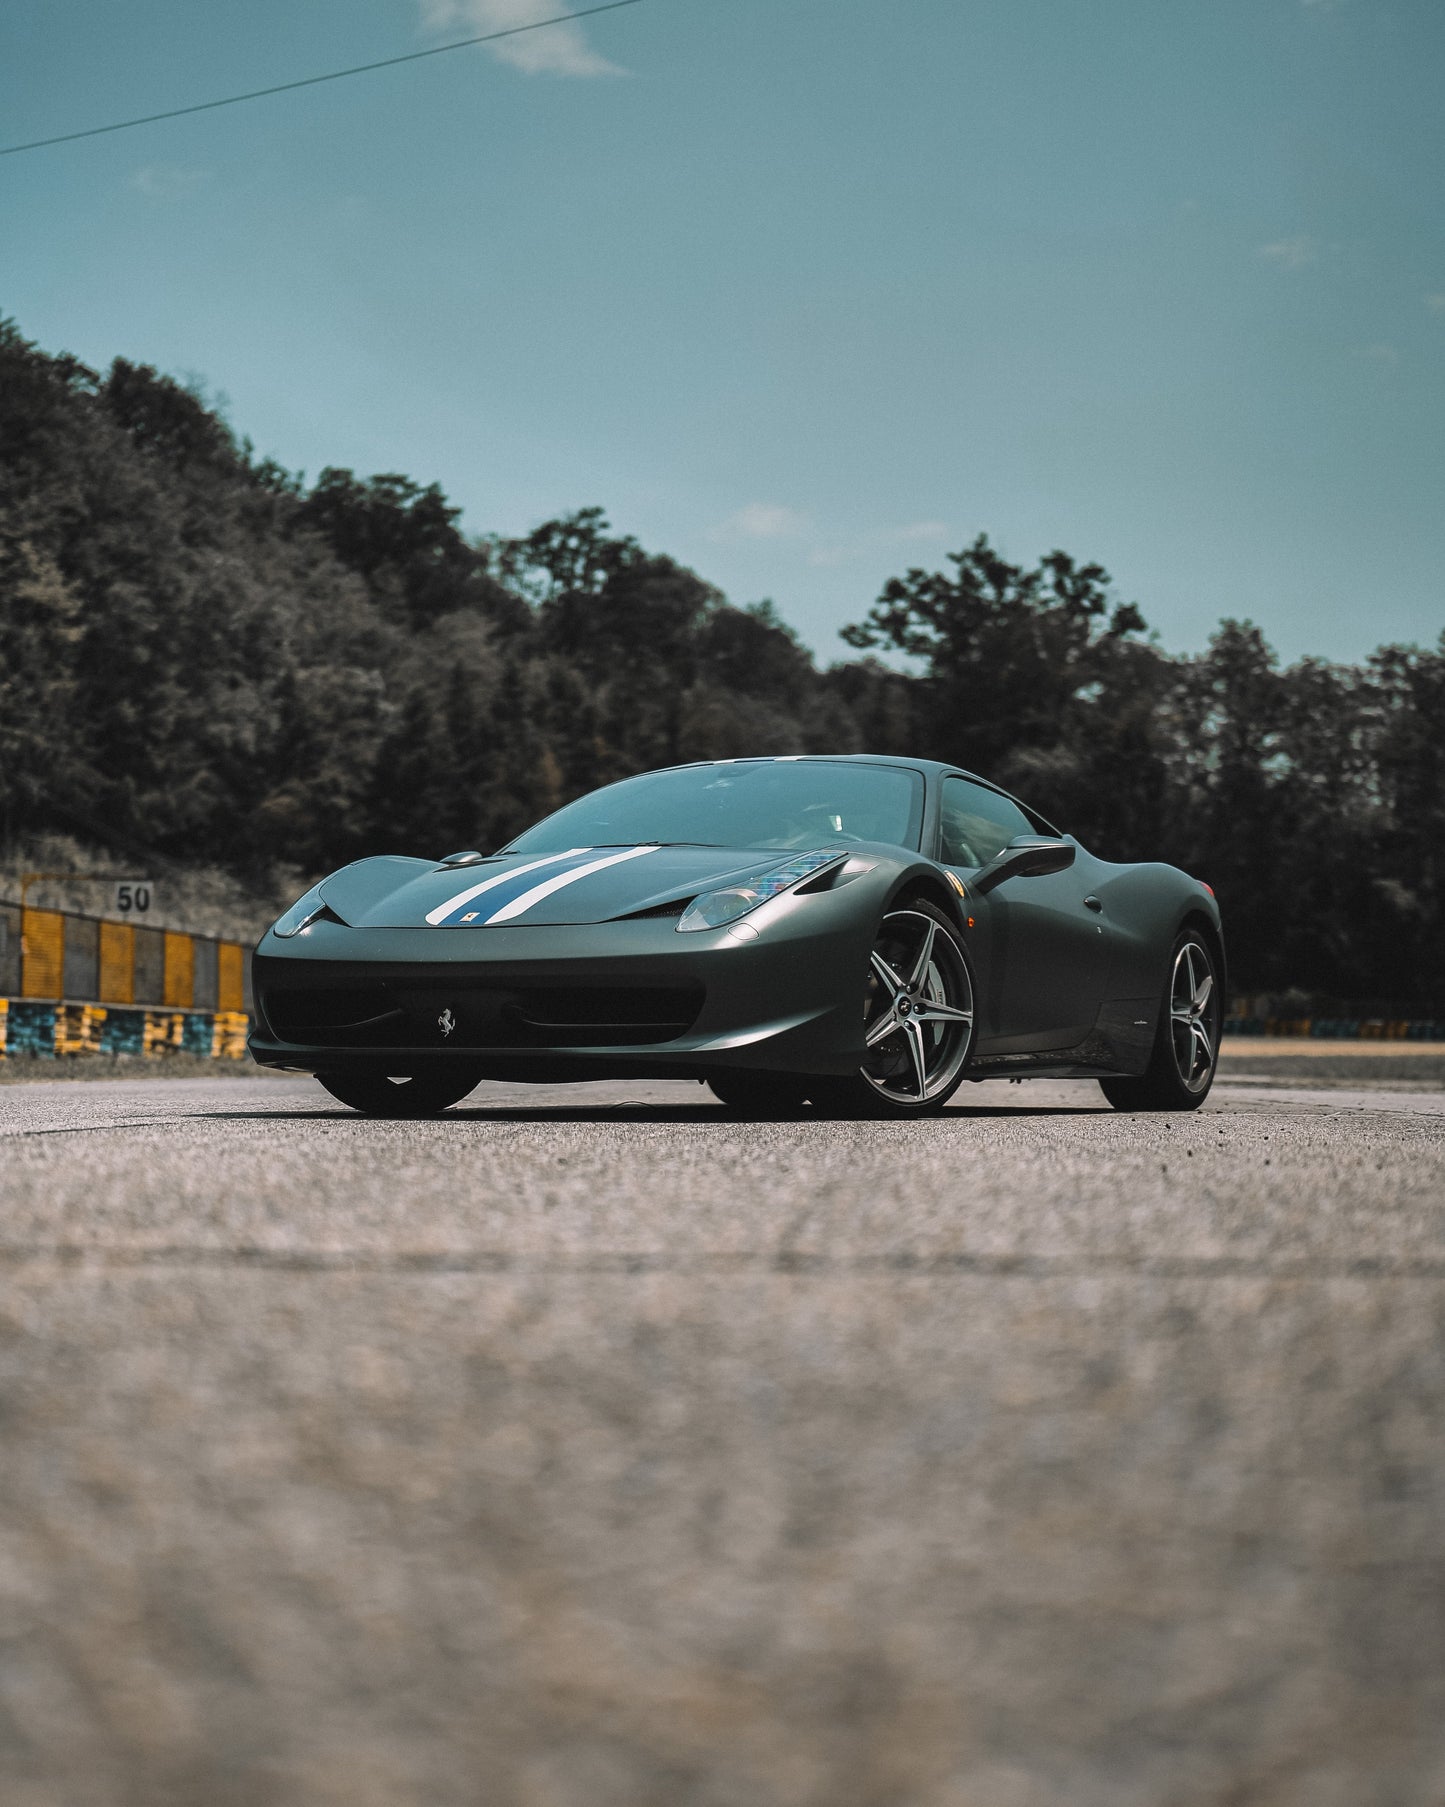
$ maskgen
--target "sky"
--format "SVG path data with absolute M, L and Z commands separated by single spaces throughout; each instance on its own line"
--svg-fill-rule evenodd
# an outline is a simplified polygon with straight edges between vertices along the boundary
M 1225 614 L 1256 619 L 1282 655 L 1358 659 L 1382 641 L 1436 641 L 1445 610 L 1445 3 L 1423 0 L 645 0 L 604 15 L 248 104 L 0 159 L 0 310 L 40 345 L 102 367 L 117 354 L 205 384 L 259 451 L 314 477 L 326 464 L 440 482 L 471 532 L 523 533 L 547 517 L 597 503 L 617 528 L 691 565 L 740 604 L 768 597 L 825 661 L 848 655 L 836 631 L 863 616 L 890 574 L 943 562 L 981 532 L 1021 564 L 1057 547 L 1103 564 L 1171 650 L 1199 649 Z M 0 11 L 0 141 L 7 145 L 384 58 L 566 10 L 567 0 L 256 0 L 241 8 L 165 0 L 8 0 Z

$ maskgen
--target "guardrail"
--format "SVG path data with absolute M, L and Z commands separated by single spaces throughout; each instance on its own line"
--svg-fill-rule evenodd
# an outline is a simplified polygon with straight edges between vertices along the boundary
M 248 949 L 239 942 L 0 901 L 0 1058 L 21 1054 L 48 1056 L 105 1053 L 156 1055 L 184 1051 L 221 1058 L 244 1057 L 250 1009 Z

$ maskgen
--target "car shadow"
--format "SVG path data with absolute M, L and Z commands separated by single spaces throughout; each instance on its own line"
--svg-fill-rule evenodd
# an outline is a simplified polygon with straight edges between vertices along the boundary
M 873 1127 L 889 1127 L 888 1120 L 821 1117 L 810 1112 L 762 1117 L 737 1117 L 722 1107 L 612 1104 L 592 1106 L 561 1105 L 457 1107 L 431 1118 L 373 1118 L 344 1107 L 291 1110 L 240 1109 L 187 1113 L 186 1120 L 301 1122 L 377 1122 L 589 1124 L 628 1123 L 748 1127 L 785 1124 L 837 1128 L 861 1122 Z M 1101 1116 L 1116 1115 L 1110 1106 L 949 1106 L 939 1115 L 891 1125 L 923 1132 L 962 1119 Z

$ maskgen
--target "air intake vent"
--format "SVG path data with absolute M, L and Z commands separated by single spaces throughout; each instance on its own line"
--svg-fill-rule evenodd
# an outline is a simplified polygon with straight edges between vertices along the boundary
M 616 920 L 674 919 L 680 917 L 687 905 L 694 900 L 688 896 L 632 913 Z

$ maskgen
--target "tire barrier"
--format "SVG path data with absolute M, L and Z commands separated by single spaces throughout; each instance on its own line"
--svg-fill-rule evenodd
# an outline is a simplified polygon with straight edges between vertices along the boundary
M 245 1058 L 250 1006 L 248 949 L 240 943 L 0 901 L 0 1059 L 19 1056 L 70 1057 L 98 1053 L 162 1057 L 179 1052 L 223 1059 Z

